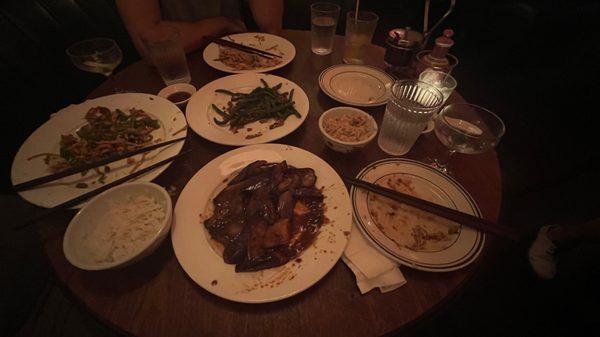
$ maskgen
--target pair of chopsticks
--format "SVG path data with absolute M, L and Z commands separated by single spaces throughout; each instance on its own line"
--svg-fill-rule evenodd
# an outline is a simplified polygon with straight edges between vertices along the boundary
M 210 36 L 204 37 L 209 41 L 223 46 L 239 50 L 247 53 L 254 54 L 261 56 L 268 59 L 273 59 L 273 57 L 282 58 L 282 56 L 265 51 L 248 46 L 240 44 L 227 40 Z
M 113 187 L 123 183 L 134 178 L 172 161 L 181 156 L 188 154 L 192 150 L 189 150 L 170 157 L 159 162 L 128 175 L 82 195 L 62 203 L 51 208 L 46 209 L 21 223 L 13 227 L 14 230 L 18 230 L 33 224 L 38 220 L 49 215 L 54 213 L 59 210 L 74 206 Z
M 158 148 L 180 141 L 185 140 L 186 136 L 178 138 L 128 152 L 107 157 L 101 160 L 64 170 L 57 173 L 30 180 L 19 184 L 13 185 L 13 190 L 17 192 L 32 188 L 39 185 L 65 177 L 71 175 L 82 172 L 122 159 Z
M 428 212 L 487 233 L 510 239 L 515 241 L 519 241 L 520 235 L 515 229 L 495 223 L 491 221 L 468 214 L 424 200 L 362 180 L 349 177 L 342 177 L 344 181 L 351 185 L 382 195 L 396 201 L 401 202 Z

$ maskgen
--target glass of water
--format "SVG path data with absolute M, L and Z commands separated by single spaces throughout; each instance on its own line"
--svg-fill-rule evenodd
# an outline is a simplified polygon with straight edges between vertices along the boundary
M 486 152 L 496 146 L 505 132 L 505 126 L 502 120 L 495 114 L 489 110 L 473 104 L 461 103 L 463 104 L 451 104 L 442 109 L 438 115 L 434 117 L 434 122 L 435 126 L 434 130 L 437 137 L 449 150 L 443 158 L 435 158 L 428 163 L 444 173 L 451 174 L 448 169 L 448 164 L 453 154 L 457 152 L 465 154 L 477 154 Z
M 160 26 L 143 33 L 141 39 L 147 54 L 161 76 L 166 86 L 177 83 L 189 83 L 191 78 L 184 50 L 180 40 L 179 32 L 176 28 L 169 26 Z
M 427 69 L 419 75 L 419 80 L 430 84 L 434 86 L 442 93 L 443 97 L 443 104 L 445 103 L 451 94 L 455 89 L 457 85 L 456 80 L 450 75 L 444 72 L 436 70 L 431 69 Z
M 334 38 L 340 12 L 340 6 L 332 3 L 316 3 L 311 5 L 311 48 L 314 53 L 318 55 L 326 55 L 332 53 Z
M 429 120 L 436 111 L 440 108 L 443 101 L 443 96 L 439 90 L 432 85 L 418 80 L 402 80 L 396 82 L 392 88 L 392 96 L 388 101 L 386 109 L 378 138 L 378 144 L 381 149 L 388 154 L 400 156 L 409 152 Z

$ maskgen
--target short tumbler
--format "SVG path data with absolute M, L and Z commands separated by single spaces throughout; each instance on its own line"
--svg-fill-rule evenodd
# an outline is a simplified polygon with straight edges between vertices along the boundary
M 392 96 L 386 105 L 386 109 L 378 138 L 378 144 L 381 149 L 388 154 L 400 156 L 406 154 L 412 147 L 429 120 L 436 111 L 440 108 L 443 101 L 443 96 L 440 91 L 430 84 L 416 80 L 402 80 L 396 82 L 392 88 Z

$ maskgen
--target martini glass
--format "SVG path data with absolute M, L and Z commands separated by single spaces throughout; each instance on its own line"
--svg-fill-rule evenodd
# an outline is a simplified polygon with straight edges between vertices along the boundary
M 429 159 L 429 164 L 435 168 L 447 174 L 452 174 L 448 168 L 448 164 L 453 154 L 457 152 L 464 154 L 478 154 L 483 153 L 495 147 L 498 143 L 505 132 L 505 126 L 502 120 L 494 113 L 482 107 L 475 105 L 465 103 L 461 104 L 450 104 L 443 108 L 438 115 L 434 116 L 434 131 L 437 137 L 449 150 L 442 158 Z
M 114 69 L 122 62 L 122 54 L 121 50 L 114 40 L 106 38 L 96 38 L 78 42 L 70 46 L 66 51 L 72 62 L 76 67 L 84 71 L 101 74 L 112 80 L 113 86 L 115 92 L 123 92 L 117 88 L 113 73 Z

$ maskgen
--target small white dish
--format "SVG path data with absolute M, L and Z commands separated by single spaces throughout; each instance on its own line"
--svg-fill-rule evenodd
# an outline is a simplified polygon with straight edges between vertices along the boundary
M 318 124 L 325 143 L 328 147 L 335 151 L 345 153 L 349 153 L 365 146 L 374 139 L 378 131 L 377 123 L 371 115 L 359 109 L 351 107 L 336 107 L 323 112 L 319 119 Z M 370 134 L 368 138 L 360 141 L 351 142 L 338 139 L 327 133 L 324 126 L 325 119 L 329 117 L 340 117 L 347 114 L 351 114 L 352 113 L 357 113 L 366 117 L 368 121 L 368 126 L 370 129 Z
M 197 90 L 193 85 L 186 83 L 177 83 L 164 87 L 160 92 L 159 90 L 158 96 L 162 97 L 166 99 L 179 106 L 184 105 L 194 94 Z M 186 99 L 173 100 L 168 97 L 179 92 L 189 94 Z
M 63 239 L 63 252 L 68 261 L 76 267 L 85 270 L 102 270 L 125 266 L 138 261 L 151 253 L 164 241 L 170 230 L 172 217 L 172 203 L 171 198 L 165 189 L 157 184 L 146 182 L 131 182 L 110 189 L 93 198 L 82 208 L 70 222 Z M 109 262 L 95 262 L 91 257 L 94 253 L 89 250 L 96 243 L 86 239 L 92 234 L 102 233 L 102 226 L 108 226 L 111 221 L 106 221 L 112 205 L 122 204 L 130 198 L 138 196 L 144 196 L 149 197 L 159 204 L 164 211 L 164 218 L 158 222 L 156 232 L 149 234 L 148 239 L 142 241 L 136 248 L 131 250 L 128 254 Z
M 394 82 L 393 78 L 383 71 L 375 67 L 362 65 L 350 65 L 343 64 L 332 66 L 322 71 L 319 77 L 319 85 L 323 92 L 335 100 L 350 105 L 366 107 L 377 106 L 386 104 L 391 94 L 391 89 Z

